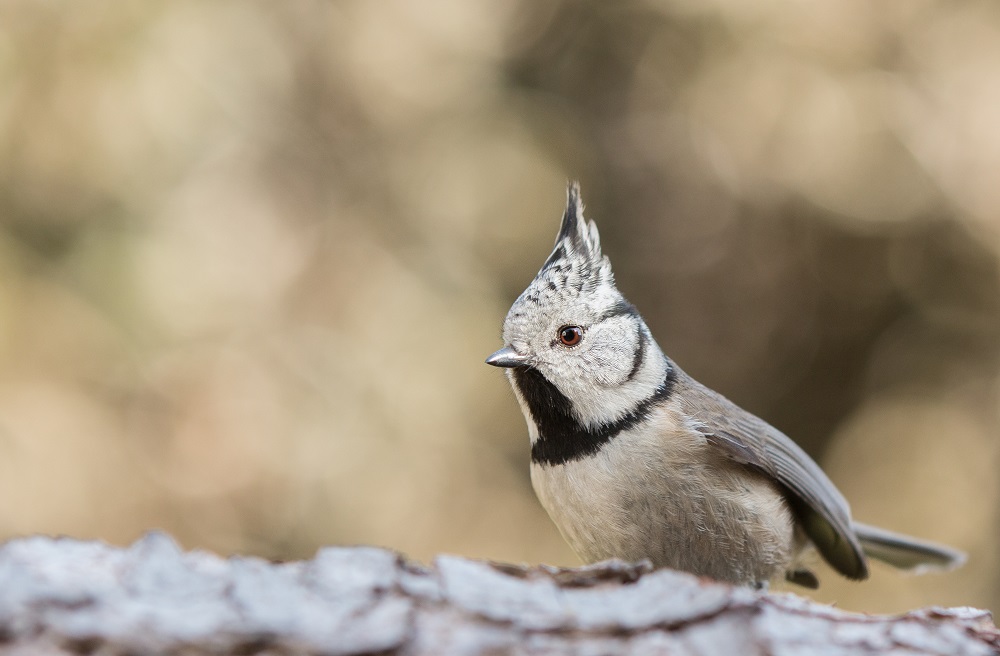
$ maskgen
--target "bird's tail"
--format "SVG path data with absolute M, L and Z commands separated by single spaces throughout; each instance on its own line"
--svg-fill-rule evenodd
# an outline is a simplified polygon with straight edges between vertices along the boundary
M 879 560 L 899 569 L 917 574 L 929 571 L 944 571 L 956 568 L 965 562 L 967 554 L 946 546 L 926 541 L 860 523 L 854 523 L 853 527 L 867 556 Z

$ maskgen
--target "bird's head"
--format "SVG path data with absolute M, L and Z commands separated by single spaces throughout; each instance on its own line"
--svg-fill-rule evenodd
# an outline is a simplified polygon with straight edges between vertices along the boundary
M 573 404 L 574 414 L 584 425 L 610 420 L 660 382 L 663 370 L 653 371 L 645 364 L 656 348 L 640 315 L 617 289 L 609 260 L 602 254 L 598 230 L 595 223 L 584 218 L 579 185 L 572 182 L 568 188 L 567 203 L 554 249 L 534 279 L 513 304 L 504 320 L 503 335 L 505 346 L 487 359 L 488 364 L 508 369 L 516 390 L 518 376 L 539 374 Z

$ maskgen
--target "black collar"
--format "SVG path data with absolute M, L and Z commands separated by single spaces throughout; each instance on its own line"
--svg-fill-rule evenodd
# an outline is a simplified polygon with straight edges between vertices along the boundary
M 572 402 L 536 369 L 527 367 L 513 369 L 514 382 L 527 405 L 540 435 L 531 447 L 531 462 L 544 465 L 557 465 L 581 459 L 598 453 L 602 447 L 623 431 L 630 429 L 648 417 L 652 410 L 671 396 L 677 378 L 676 368 L 670 362 L 663 381 L 652 394 L 614 421 L 585 428 L 572 413 Z

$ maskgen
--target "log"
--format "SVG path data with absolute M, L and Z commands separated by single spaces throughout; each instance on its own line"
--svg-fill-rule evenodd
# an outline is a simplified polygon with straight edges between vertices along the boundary
M 504 654 L 813 654 L 917 654 L 986 656 L 1000 654 L 1000 635 L 988 612 L 971 608 L 929 608 L 895 616 L 874 616 L 843 611 L 790 594 L 774 594 L 733 587 L 669 570 L 652 571 L 647 563 L 611 562 L 575 569 L 505 565 L 440 555 L 431 567 L 416 564 L 391 551 L 369 547 L 322 548 L 311 561 L 276 563 L 253 557 L 224 558 L 202 551 L 182 551 L 168 535 L 152 532 L 127 548 L 65 538 L 26 537 L 0 545 L 0 654 Z

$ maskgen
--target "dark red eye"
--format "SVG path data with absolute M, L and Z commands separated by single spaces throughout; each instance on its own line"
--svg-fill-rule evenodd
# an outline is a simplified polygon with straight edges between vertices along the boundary
M 560 342 L 566 346 L 575 346 L 581 341 L 583 334 L 583 330 L 578 326 L 563 326 L 558 332 Z

